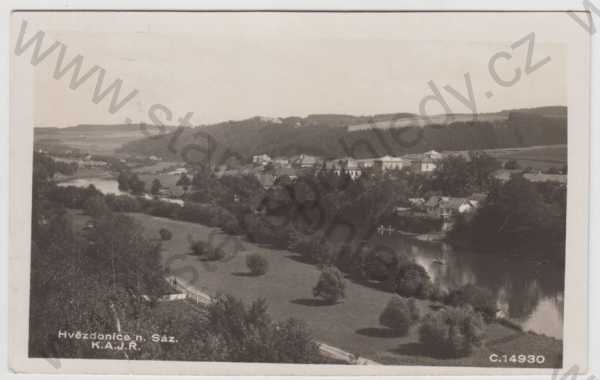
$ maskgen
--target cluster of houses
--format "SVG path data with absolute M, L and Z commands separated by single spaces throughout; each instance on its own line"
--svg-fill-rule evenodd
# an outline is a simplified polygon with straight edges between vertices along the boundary
M 458 215 L 468 216 L 471 215 L 480 207 L 487 197 L 485 193 L 475 193 L 467 197 L 455 197 L 435 195 L 428 198 L 409 198 L 410 207 L 397 207 L 395 211 L 399 214 L 416 211 L 424 213 L 430 217 L 442 219 L 443 222 L 442 227 L 443 232 L 448 231 L 452 226 Z
M 437 162 L 443 158 L 443 155 L 436 151 L 432 150 L 421 154 L 413 154 L 400 157 L 387 155 L 375 158 L 366 158 L 360 159 L 349 157 L 326 160 L 320 157 L 304 154 L 302 154 L 288 158 L 272 158 L 266 154 L 256 155 L 252 157 L 252 163 L 256 166 L 265 166 L 270 165 L 274 168 L 323 168 L 334 171 L 336 174 L 346 173 L 353 179 L 360 177 L 365 170 L 372 168 L 378 168 L 384 171 L 395 170 L 401 170 L 405 168 L 409 168 L 414 171 L 424 173 L 431 172 L 435 170 L 437 166 Z

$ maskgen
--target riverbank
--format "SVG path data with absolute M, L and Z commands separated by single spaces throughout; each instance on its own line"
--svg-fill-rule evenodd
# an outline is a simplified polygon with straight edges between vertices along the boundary
M 390 335 L 388 330 L 379 325 L 379 314 L 393 294 L 386 292 L 364 283 L 359 284 L 347 279 L 347 297 L 344 302 L 334 305 L 325 305 L 312 297 L 311 291 L 320 273 L 317 268 L 305 262 L 301 256 L 286 250 L 279 250 L 249 242 L 243 237 L 226 235 L 218 229 L 192 223 L 138 214 L 130 214 L 142 224 L 150 237 L 157 237 L 159 228 L 168 228 L 173 234 L 172 240 L 163 242 L 163 264 L 173 272 L 179 273 L 207 294 L 229 293 L 248 302 L 259 297 L 266 298 L 271 313 L 276 320 L 292 316 L 305 320 L 311 328 L 316 339 L 361 356 L 386 364 L 455 365 L 493 366 L 498 364 L 489 361 L 490 354 L 516 353 L 545 355 L 544 368 L 560 365 L 562 346 L 561 340 L 519 331 L 499 323 L 493 323 L 487 326 L 484 346 L 469 357 L 456 359 L 433 358 L 419 346 L 417 326 L 413 327 L 405 337 Z M 229 254 L 223 261 L 207 262 L 189 254 L 189 239 L 210 241 L 213 245 L 220 245 Z M 266 275 L 258 277 L 249 276 L 245 264 L 245 256 L 258 251 L 268 259 L 271 269 Z M 423 314 L 431 309 L 431 301 L 419 301 L 418 305 Z

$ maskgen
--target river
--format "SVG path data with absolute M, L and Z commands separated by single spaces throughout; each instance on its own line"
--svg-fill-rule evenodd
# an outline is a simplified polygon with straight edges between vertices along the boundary
M 506 318 L 520 325 L 525 331 L 529 330 L 562 340 L 563 320 L 563 278 L 564 270 L 552 263 L 542 263 L 517 257 L 503 257 L 499 255 L 486 255 L 462 249 L 455 249 L 444 243 L 421 242 L 406 236 L 394 234 L 377 238 L 384 246 L 393 247 L 395 251 L 410 255 L 416 262 L 425 267 L 434 282 L 444 289 L 452 289 L 470 283 L 488 288 L 498 296 L 498 307 Z M 81 178 L 62 182 L 58 186 L 70 186 L 86 187 L 93 184 L 100 192 L 120 195 L 128 193 L 119 190 L 116 180 L 109 178 Z M 179 199 L 160 198 L 163 200 L 178 203 L 183 201 Z
M 407 254 L 426 269 L 434 283 L 447 290 L 470 284 L 486 287 L 498 296 L 498 307 L 504 317 L 521 326 L 525 331 L 529 330 L 562 340 L 563 320 L 563 283 L 564 269 L 554 263 L 545 263 L 520 257 L 509 257 L 493 254 L 483 254 L 462 249 L 456 249 L 445 243 L 422 242 L 405 236 L 394 234 L 377 238 L 383 246 L 393 247 L 395 251 Z
M 92 184 L 96 189 L 105 194 L 126 195 L 131 195 L 130 193 L 120 190 L 118 186 L 118 182 L 112 178 L 89 177 L 91 178 L 77 178 L 64 181 L 57 183 L 58 186 L 64 186 L 87 187 Z M 159 197 L 158 199 L 164 201 L 174 203 L 183 206 L 184 201 L 180 199 L 167 198 L 163 197 Z M 154 199 L 150 195 L 144 194 L 143 198 L 150 199 Z

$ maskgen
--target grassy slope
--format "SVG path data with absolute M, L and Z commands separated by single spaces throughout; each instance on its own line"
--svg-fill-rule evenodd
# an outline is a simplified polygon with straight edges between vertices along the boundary
M 262 297 L 267 299 L 270 312 L 276 320 L 295 316 L 306 321 L 317 339 L 359 355 L 389 364 L 463 365 L 490 366 L 489 353 L 546 354 L 546 366 L 559 363 L 562 341 L 532 334 L 524 334 L 498 324 L 487 326 L 487 346 L 469 357 L 460 359 L 441 359 L 431 357 L 419 347 L 416 327 L 405 337 L 392 337 L 378 324 L 378 316 L 392 294 L 347 281 L 347 301 L 333 306 L 322 306 L 312 298 L 311 289 L 317 280 L 319 273 L 315 267 L 305 263 L 296 255 L 288 251 L 271 249 L 253 244 L 240 237 L 229 239 L 217 229 L 196 224 L 137 214 L 133 214 L 135 218 L 145 226 L 150 236 L 155 237 L 160 227 L 165 227 L 173 231 L 173 239 L 164 243 L 163 258 L 173 272 L 190 281 L 190 268 L 194 268 L 198 276 L 195 286 L 210 294 L 221 292 L 230 293 L 246 301 Z M 225 243 L 223 247 L 230 255 L 222 262 L 208 264 L 189 254 L 188 236 L 204 240 L 212 238 L 213 244 Z M 269 260 L 270 270 L 266 275 L 259 277 L 248 277 L 244 257 L 251 252 L 261 252 Z M 429 302 L 421 302 L 420 306 L 425 312 L 429 306 Z
M 119 130 L 109 127 L 102 129 L 69 128 L 50 130 L 34 130 L 34 141 L 44 148 L 51 147 L 57 144 L 63 144 L 71 148 L 79 149 L 83 152 L 97 154 L 111 154 L 119 147 L 129 142 L 147 137 L 140 129 L 134 128 L 125 128 Z M 150 133 L 156 133 L 153 129 Z
M 487 151 L 488 153 L 500 160 L 504 161 L 512 159 L 517 160 L 522 167 L 529 167 L 543 169 L 547 169 L 551 167 L 560 168 L 566 164 L 567 164 L 567 145 L 552 145 L 550 146 L 544 146 L 513 149 L 500 149 Z

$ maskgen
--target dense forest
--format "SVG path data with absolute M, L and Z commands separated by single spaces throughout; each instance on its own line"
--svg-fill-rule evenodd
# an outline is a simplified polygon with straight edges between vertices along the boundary
M 193 128 L 170 129 L 160 134 L 157 128 L 147 128 L 155 135 L 125 144 L 119 151 L 127 153 L 159 156 L 170 159 L 183 159 L 187 161 L 199 161 L 209 158 L 212 164 L 222 163 L 232 156 L 245 161 L 253 154 L 267 153 L 272 156 L 289 156 L 301 153 L 312 154 L 328 158 L 350 156 L 359 158 L 424 152 L 431 149 L 440 150 L 473 150 L 541 145 L 566 144 L 567 140 L 566 107 L 552 107 L 530 110 L 504 111 L 506 118 L 490 121 L 455 122 L 445 125 L 412 126 L 385 129 L 375 128 L 350 131 L 347 127 L 366 122 L 364 117 L 355 117 L 343 115 L 315 115 L 304 118 L 293 117 L 274 120 L 257 117 L 240 121 L 232 121 Z M 366 123 L 375 122 L 387 118 L 407 118 L 405 114 L 372 116 Z

